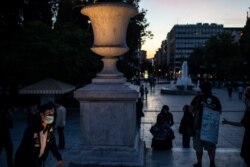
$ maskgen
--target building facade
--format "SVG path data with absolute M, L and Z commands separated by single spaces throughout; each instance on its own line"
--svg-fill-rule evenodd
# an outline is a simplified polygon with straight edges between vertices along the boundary
M 167 40 L 163 40 L 161 44 L 161 47 L 156 51 L 155 58 L 155 65 L 156 65 L 161 68 L 167 68 L 168 63 L 167 56 Z
M 223 25 L 219 24 L 211 23 L 213 24 L 203 23 L 196 23 L 198 24 L 177 25 L 175 25 L 167 35 L 167 40 L 168 45 L 167 54 L 169 61 L 169 68 L 170 72 L 174 75 L 176 71 L 179 71 L 183 61 L 187 59 L 196 47 L 203 47 L 208 39 L 211 37 L 223 32 Z

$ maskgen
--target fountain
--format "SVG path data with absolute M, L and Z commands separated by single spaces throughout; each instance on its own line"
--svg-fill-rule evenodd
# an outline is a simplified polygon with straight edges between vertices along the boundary
M 192 90 L 194 86 L 194 85 L 191 80 L 191 79 L 188 75 L 188 70 L 187 61 L 184 61 L 182 65 L 181 73 L 181 77 L 177 79 L 176 85 L 177 89 L 182 90 Z
M 193 84 L 191 79 L 188 75 L 188 66 L 187 61 L 184 61 L 182 65 L 181 72 L 181 77 L 178 78 L 175 85 L 173 81 L 170 82 L 170 86 L 162 88 L 161 91 L 162 94 L 166 94 L 181 95 L 185 94 L 186 95 L 191 95 L 198 94 L 200 92 L 198 87 L 195 88 L 194 84 Z

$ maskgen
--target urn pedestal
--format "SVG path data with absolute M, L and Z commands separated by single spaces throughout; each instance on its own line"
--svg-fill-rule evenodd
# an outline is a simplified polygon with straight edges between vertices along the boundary
M 122 3 L 101 3 L 87 6 L 82 9 L 81 13 L 89 17 L 94 30 L 94 44 L 91 50 L 103 57 L 104 68 L 101 72 L 97 74 L 97 77 L 93 79 L 91 84 L 79 89 L 74 92 L 74 97 L 80 101 L 80 119 L 81 139 L 82 143 L 79 147 L 80 151 L 76 158 L 72 160 L 71 166 L 87 166 L 91 165 L 96 166 L 119 166 L 140 167 L 145 165 L 145 144 L 140 138 L 140 134 L 139 129 L 136 125 L 136 103 L 138 96 L 138 92 L 132 88 L 130 84 L 126 83 L 126 80 L 120 72 L 116 68 L 116 58 L 129 50 L 126 44 L 126 31 L 130 18 L 137 14 L 137 10 L 132 6 Z

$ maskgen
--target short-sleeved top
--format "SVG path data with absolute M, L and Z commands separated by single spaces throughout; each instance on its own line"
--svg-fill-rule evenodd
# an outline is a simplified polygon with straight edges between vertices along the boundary
M 214 110 L 215 111 L 219 111 L 220 113 L 222 109 L 221 104 L 219 100 L 216 96 L 210 95 L 206 96 L 202 95 L 199 95 L 195 97 L 194 98 L 191 102 L 191 104 L 194 108 L 195 114 L 194 112 L 194 117 L 197 117 L 198 115 L 198 118 L 194 118 L 198 121 L 196 126 L 195 124 L 195 128 L 200 130 L 202 121 L 203 107 L 205 106 L 210 108 Z M 196 113 L 199 112 L 199 114 Z

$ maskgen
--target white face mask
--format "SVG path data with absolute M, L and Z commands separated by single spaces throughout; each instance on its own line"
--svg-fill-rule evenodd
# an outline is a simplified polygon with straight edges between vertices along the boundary
M 43 121 L 47 124 L 52 124 L 54 120 L 54 116 L 46 116 Z

